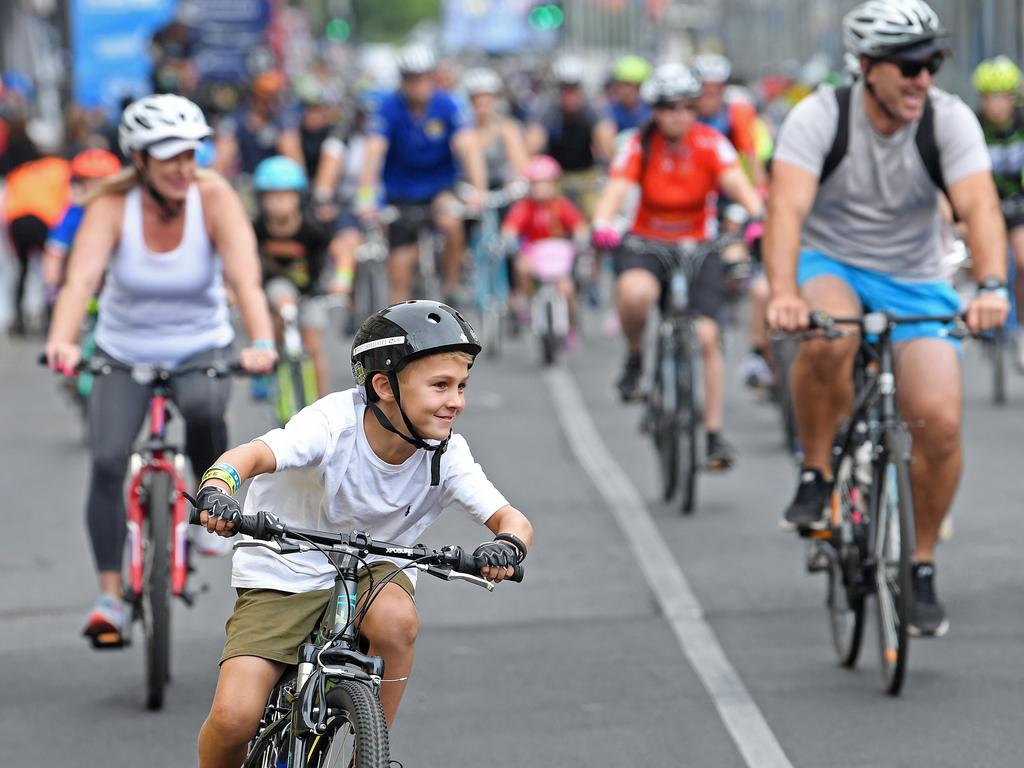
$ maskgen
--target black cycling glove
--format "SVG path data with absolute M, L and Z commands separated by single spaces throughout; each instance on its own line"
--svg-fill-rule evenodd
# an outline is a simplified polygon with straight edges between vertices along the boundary
M 476 548 L 473 553 L 481 567 L 491 567 L 500 568 L 513 567 L 521 563 L 526 558 L 525 545 L 515 537 L 508 534 L 498 534 L 495 540 L 483 543 Z
M 241 518 L 241 507 L 237 499 L 215 486 L 205 486 L 198 492 L 195 507 L 201 511 L 206 510 L 211 517 L 218 517 L 237 526 Z M 234 528 L 229 532 L 234 533 Z

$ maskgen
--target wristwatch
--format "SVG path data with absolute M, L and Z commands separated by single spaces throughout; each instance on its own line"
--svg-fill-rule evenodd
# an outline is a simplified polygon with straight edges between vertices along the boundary
M 977 292 L 979 293 L 994 294 L 1005 299 L 1009 299 L 1008 286 L 1006 281 L 999 277 L 990 275 L 979 282 Z

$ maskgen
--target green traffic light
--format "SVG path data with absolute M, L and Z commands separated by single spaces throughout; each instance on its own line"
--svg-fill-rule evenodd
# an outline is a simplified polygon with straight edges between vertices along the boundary
M 327 23 L 325 29 L 325 36 L 329 41 L 338 43 L 347 41 L 351 33 L 351 28 L 349 23 L 344 19 L 338 18 L 334 18 Z

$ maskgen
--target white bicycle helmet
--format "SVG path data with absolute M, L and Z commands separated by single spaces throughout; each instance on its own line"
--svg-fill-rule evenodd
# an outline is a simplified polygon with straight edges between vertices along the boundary
M 850 11 L 843 19 L 843 35 L 845 47 L 853 55 L 879 58 L 932 42 L 949 34 L 941 25 L 937 15 L 929 5 L 922 0 L 867 0 Z
M 573 56 L 563 56 L 554 61 L 552 68 L 552 76 L 556 83 L 560 85 L 581 85 L 585 78 L 585 68 L 581 60 Z
M 711 53 L 705 53 L 695 57 L 693 63 L 693 71 L 695 75 L 701 82 L 726 83 L 731 76 L 732 68 L 730 60 L 721 54 Z
M 406 46 L 399 50 L 396 61 L 400 75 L 404 76 L 428 74 L 436 69 L 437 61 L 434 51 L 424 44 L 416 43 Z
M 188 150 L 198 150 L 202 144 L 202 140 L 210 136 L 212 131 L 199 107 L 191 101 L 181 96 L 170 94 L 158 94 L 144 97 L 133 102 L 124 109 L 118 131 L 120 149 L 128 157 L 133 150 L 144 150 L 160 160 L 166 160 Z
M 652 104 L 688 98 L 694 98 L 701 93 L 701 84 L 690 70 L 685 65 L 672 63 L 659 66 L 641 87 L 641 97 L 645 102 Z
M 500 77 L 494 70 L 484 67 L 478 67 L 467 70 L 463 77 L 463 86 L 470 97 L 481 94 L 499 94 L 502 90 L 502 82 Z

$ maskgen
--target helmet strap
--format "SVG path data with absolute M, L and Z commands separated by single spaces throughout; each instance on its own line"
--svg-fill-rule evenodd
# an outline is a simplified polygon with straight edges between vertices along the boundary
M 425 450 L 433 454 L 431 462 L 431 486 L 438 486 L 440 479 L 440 465 L 441 457 L 447 448 L 452 433 L 451 429 L 447 438 L 436 445 L 428 443 L 415 429 L 401 405 L 399 387 L 396 372 L 388 372 L 387 375 L 392 387 L 396 402 L 405 425 L 409 432 L 408 436 L 396 428 L 382 411 L 377 403 L 367 398 L 367 405 L 371 410 L 382 428 L 398 436 L 415 448 Z
M 172 203 L 156 189 L 145 169 L 145 163 L 135 165 L 141 181 L 144 188 L 157 205 L 158 209 L 158 214 L 161 221 L 166 222 L 173 220 L 180 214 L 184 206 L 183 202 Z M 144 156 L 148 156 L 148 154 L 144 152 Z

